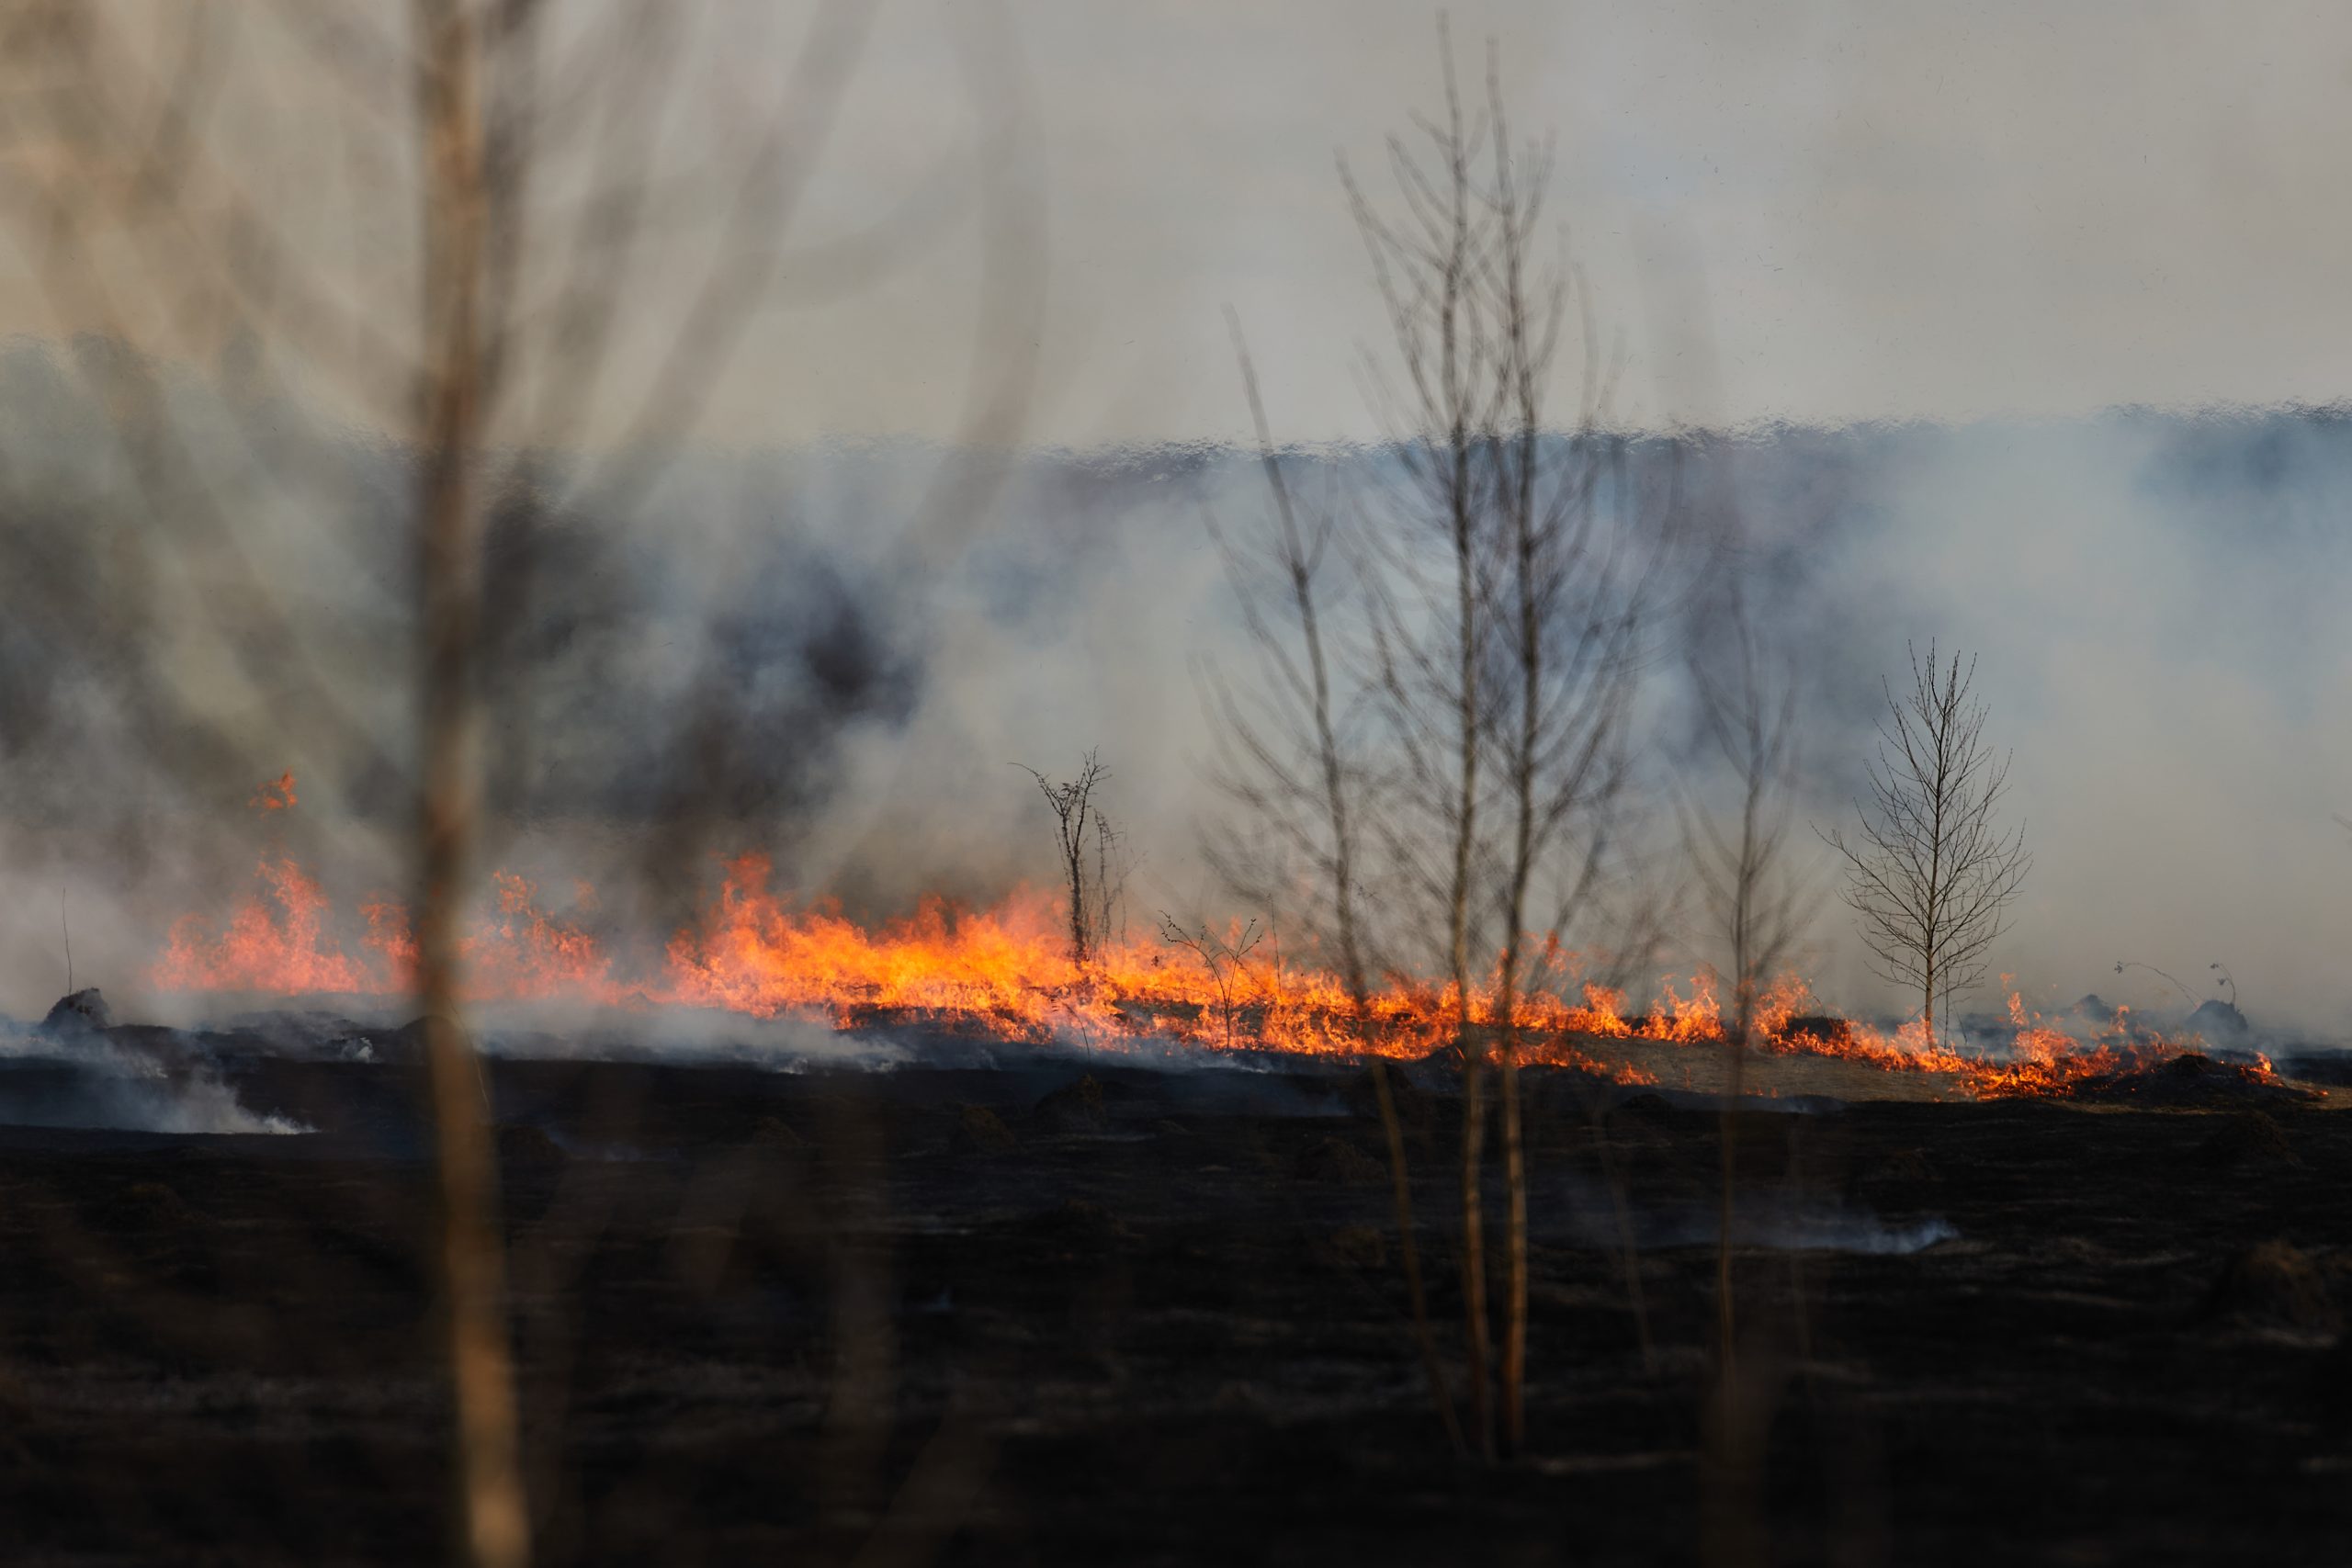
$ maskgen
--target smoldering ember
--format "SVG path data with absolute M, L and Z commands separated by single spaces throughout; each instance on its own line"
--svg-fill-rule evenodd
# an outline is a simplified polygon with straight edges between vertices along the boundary
M 320 0 L 268 6 L 77 0 L 0 7 L 11 113 L 0 300 L 0 1557 L 11 1563 L 1385 1562 L 2337 1564 L 2352 1537 L 2352 448 L 2331 152 L 2352 135 L 2352 15 L 1862 6 L 1229 4 L 691 6 L 662 0 Z

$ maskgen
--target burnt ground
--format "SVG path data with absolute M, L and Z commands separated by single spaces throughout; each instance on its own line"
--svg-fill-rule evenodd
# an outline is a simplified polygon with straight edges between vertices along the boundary
M 1719 1118 L 1666 1093 L 1593 1095 L 1579 1079 L 1530 1075 L 1534 1181 L 1528 1459 L 1495 1468 L 1451 1456 L 1415 1359 L 1370 1097 L 1351 1075 L 1121 1069 L 1057 1060 L 1023 1068 L 783 1074 L 732 1067 L 506 1061 L 494 1067 L 529 1466 L 548 1562 L 1668 1562 L 1703 1560 L 1955 1564 L 2346 1561 L 2352 1517 L 2352 1120 L 2316 1104 L 2211 1112 L 1790 1097 L 1736 1117 L 1738 1414 L 1710 1416 Z M 202 1137 L 17 1127 L 0 1134 L 0 1561 L 22 1562 L 419 1562 L 443 1551 L 446 1405 L 435 1367 L 426 1181 L 409 1068 L 250 1058 L 225 1066 L 241 1100 L 321 1128 L 311 1135 Z M 1458 1364 L 1457 1105 L 1433 1073 L 1405 1096 L 1433 1315 Z M 1 1080 L 42 1100 L 41 1064 L 17 1063 Z

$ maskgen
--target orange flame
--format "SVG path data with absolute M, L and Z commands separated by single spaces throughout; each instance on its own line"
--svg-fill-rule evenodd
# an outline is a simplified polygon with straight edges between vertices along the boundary
M 276 780 L 264 783 L 249 801 L 249 807 L 266 813 L 289 808 L 297 804 L 294 775 L 289 769 Z
M 727 863 L 717 898 L 667 942 L 655 976 L 632 984 L 589 928 L 543 909 L 533 884 L 503 870 L 493 876 L 494 908 L 459 940 L 469 995 L 481 999 L 565 999 L 604 1006 L 676 1004 L 820 1021 L 843 1029 L 904 1023 L 1021 1042 L 1069 1041 L 1114 1049 L 1154 1039 L 1306 1055 L 1416 1058 L 1456 1045 L 1460 1018 L 1483 1040 L 1501 1034 L 1494 976 L 1463 1000 L 1452 987 L 1392 980 L 1369 998 L 1363 1017 L 1337 976 L 1310 964 L 1232 951 L 1238 932 L 1203 956 L 1137 943 L 1114 943 L 1080 965 L 1068 950 L 1068 920 L 1057 900 L 1023 889 L 990 909 L 962 908 L 931 897 L 907 917 L 869 930 L 828 905 L 801 906 L 771 890 L 768 860 L 749 854 Z M 176 920 L 149 978 L 158 988 L 279 994 L 395 994 L 410 988 L 416 952 L 404 910 L 387 899 L 364 903 L 366 959 L 349 956 L 328 931 L 322 892 L 290 859 L 263 860 L 261 887 L 217 931 L 195 915 Z M 2008 998 L 2012 1041 L 1997 1061 L 1935 1043 L 1917 1020 L 1890 1033 L 1822 1013 L 1804 980 L 1787 974 L 1757 990 L 1750 1040 L 1764 1054 L 1831 1057 L 1886 1071 L 1952 1075 L 1982 1097 L 2065 1093 L 2089 1076 L 2160 1060 L 2188 1047 L 2134 1030 L 2126 1013 L 2087 1043 L 2032 1016 L 2014 991 Z M 1584 1067 L 1632 1084 L 1657 1081 L 1639 1065 L 1597 1061 L 1589 1048 L 1609 1041 L 1703 1046 L 1726 1039 L 1716 976 L 1703 970 L 1682 982 L 1668 976 L 1646 1013 L 1629 1019 L 1624 992 L 1588 981 L 1566 1001 L 1577 955 L 1544 947 L 1509 1020 L 1522 1062 Z M 593 888 L 575 886 L 574 909 L 594 909 Z
M 291 859 L 264 859 L 257 869 L 267 892 L 240 906 L 220 935 L 213 937 L 200 916 L 183 916 L 170 929 L 165 953 L 151 971 L 150 982 L 160 989 L 268 992 L 280 994 L 373 992 L 387 988 L 324 938 L 322 919 L 327 901 L 318 886 Z
M 257 871 L 264 888 L 242 903 L 218 932 L 198 915 L 183 916 L 171 926 L 164 953 L 149 970 L 148 982 L 158 989 L 285 995 L 387 995 L 413 989 L 416 946 L 403 908 L 381 897 L 362 905 L 372 963 L 351 956 L 326 929 L 327 899 L 316 882 L 290 859 L 263 859 Z M 542 999 L 563 998 L 614 1003 L 626 994 L 609 979 L 609 964 L 589 934 L 553 919 L 537 907 L 532 885 L 503 871 L 495 875 L 498 915 L 460 938 L 460 956 L 469 974 L 469 993 L 482 999 Z

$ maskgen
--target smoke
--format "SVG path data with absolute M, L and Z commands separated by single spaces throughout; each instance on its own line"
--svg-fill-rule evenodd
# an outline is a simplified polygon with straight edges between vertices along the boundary
M 89 1032 L 63 1041 L 0 1020 L 0 1125 L 121 1130 L 177 1134 L 288 1134 L 310 1130 L 286 1117 L 253 1112 L 243 1104 L 235 1089 L 209 1064 L 174 1063 Z
M 1096 747 L 1114 774 L 1103 799 L 1141 860 L 1129 894 L 1142 930 L 1156 908 L 1218 910 L 1198 830 L 1216 811 L 1198 671 L 1247 675 L 1246 648 L 1202 516 L 1246 531 L 1264 516 L 1254 464 L 1217 447 L 1021 455 L 962 491 L 954 455 L 910 443 L 684 456 L 620 491 L 546 457 L 492 517 L 485 585 L 486 863 L 530 874 L 626 959 L 650 960 L 717 883 L 717 857 L 755 850 L 775 857 L 778 881 L 869 918 L 904 912 L 925 891 L 978 900 L 1055 877 L 1050 827 L 1019 763 L 1059 774 Z M 2272 410 L 1942 427 L 1766 428 L 1679 443 L 1688 495 L 1736 517 L 1758 621 L 1799 673 L 1804 770 L 1799 820 L 1830 824 L 1857 793 L 1885 676 L 1904 668 L 1905 640 L 1969 649 L 2038 863 L 1995 961 L 2046 1011 L 2091 989 L 2147 1007 L 2115 962 L 2153 962 L 2199 985 L 2226 962 L 2258 1027 L 2340 1030 L 2352 1006 L 2330 950 L 2352 902 L 2335 811 L 2352 804 L 2352 758 L 2330 705 L 2352 668 L 2352 633 L 2333 612 L 2352 587 L 2352 547 L 2330 523 L 2352 497 L 2352 423 L 2328 411 Z M 140 1009 L 139 979 L 176 913 L 223 913 L 266 851 L 310 864 L 338 909 L 405 889 L 407 593 L 400 454 L 287 406 L 230 412 L 201 377 L 168 380 L 191 441 L 159 504 L 106 400 L 109 345 L 85 341 L 66 354 L 19 342 L 0 357 L 0 1007 L 29 1015 L 63 989 L 69 925 L 78 977 Z M 1678 660 L 1660 658 L 1648 676 L 1645 795 L 1697 767 Z M 1846 914 L 1825 896 L 1808 962 L 1827 1004 L 1857 1011 L 1897 1006 L 1860 964 Z M 1306 458 L 1309 482 L 1343 505 L 1378 458 L 1346 448 Z M 293 770 L 300 807 L 266 814 L 248 806 L 258 783 Z M 926 529 L 945 477 L 953 527 Z
M 1930 1215 L 1895 1223 L 1838 1201 L 1785 1192 L 1744 1193 L 1731 1216 L 1732 1244 L 1737 1247 L 1788 1251 L 1829 1251 L 1871 1256 L 1907 1256 L 1958 1238 L 1961 1234 L 1946 1218 Z M 1634 1247 L 1645 1249 L 1715 1247 L 1723 1232 L 1720 1213 L 1714 1204 L 1696 1202 L 1683 1205 L 1637 1208 L 1629 1215 Z M 1556 1208 L 1581 1246 L 1611 1249 L 1623 1244 L 1611 1193 L 1596 1186 L 1577 1183 L 1558 1192 Z
M 1758 435 L 1737 453 L 1741 499 L 1781 584 L 1772 615 L 1806 675 L 1814 819 L 1825 821 L 1860 793 L 1883 676 L 1905 671 L 1907 641 L 1973 653 L 1991 741 L 2014 752 L 2010 806 L 2037 857 L 2010 933 L 1990 956 L 2046 1010 L 2094 989 L 2143 1009 L 2179 1002 L 2143 973 L 2117 977 L 2118 960 L 2154 963 L 2216 996 L 2211 963 L 2227 964 L 2257 1025 L 2340 1032 L 2352 1017 L 2352 992 L 2330 955 L 2352 904 L 2345 837 L 2332 819 L 2352 783 L 2352 748 L 2331 709 L 2352 659 L 2352 637 L 2334 610 L 2352 589 L 2352 545 L 2329 522 L 2352 497 L 2352 430 L 2332 411 L 2181 414 L 2128 411 L 2088 421 Z M 1874 997 L 1835 908 L 1821 930 L 1840 998 Z M 1802 506 L 1779 502 L 1823 480 Z

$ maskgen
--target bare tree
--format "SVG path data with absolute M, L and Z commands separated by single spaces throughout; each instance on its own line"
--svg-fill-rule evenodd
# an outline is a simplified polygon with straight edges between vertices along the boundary
M 1500 1369 L 1503 1439 L 1514 1450 L 1523 1446 L 1528 1272 L 1526 1168 L 1518 1085 L 1519 1004 L 1532 952 L 1576 927 L 1605 858 L 1611 810 L 1627 780 L 1627 725 L 1647 620 L 1659 588 L 1676 509 L 1645 518 L 1629 504 L 1623 444 L 1601 430 L 1608 380 L 1595 348 L 1589 290 L 1562 255 L 1544 263 L 1537 251 L 1554 160 L 1549 145 L 1513 143 L 1491 44 L 1487 85 L 1492 136 L 1492 182 L 1481 194 L 1494 230 L 1481 275 L 1501 397 L 1493 446 L 1493 529 L 1485 534 L 1481 579 L 1493 604 L 1498 658 L 1487 734 L 1505 802 L 1498 894 L 1501 931 L 1494 989 L 1507 1212 L 1505 1337 Z M 1556 429 L 1551 406 L 1574 306 L 1581 398 L 1568 432 Z M 1550 903 L 1548 924 L 1531 931 L 1538 896 Z
M 1406 818 L 1385 823 L 1383 837 L 1405 883 L 1431 907 L 1443 937 L 1442 968 L 1452 984 L 1464 1080 L 1460 1214 L 1470 1424 L 1484 1455 L 1496 1454 L 1483 1195 L 1486 1042 L 1473 1026 L 1481 935 L 1477 890 L 1486 738 L 1495 695 L 1487 677 L 1493 635 L 1482 572 L 1491 530 L 1496 425 L 1510 389 L 1499 365 L 1484 281 L 1497 233 L 1478 175 L 1490 127 L 1465 108 L 1456 80 L 1449 31 L 1441 18 L 1440 43 L 1445 105 L 1442 120 L 1416 120 L 1418 137 L 1388 139 L 1394 205 L 1376 204 L 1343 160 L 1340 175 L 1365 244 L 1401 376 L 1376 369 L 1370 378 L 1400 475 L 1390 498 L 1398 525 L 1395 539 L 1371 535 L 1386 571 L 1375 592 L 1374 642 L 1378 685 L 1398 755 L 1395 772 Z
M 1211 779 L 1257 830 L 1272 838 L 1274 854 L 1250 834 L 1211 836 L 1206 856 L 1230 889 L 1269 905 L 1285 890 L 1267 868 L 1287 859 L 1304 863 L 1315 901 L 1309 927 L 1327 936 L 1336 953 L 1359 1037 L 1369 1040 L 1373 1027 L 1370 949 L 1358 909 L 1362 846 L 1359 775 L 1341 742 L 1340 705 L 1320 584 L 1335 547 L 1336 520 L 1328 510 L 1303 524 L 1283 463 L 1274 449 L 1257 375 L 1237 317 L 1228 318 L 1275 525 L 1259 548 L 1248 548 L 1207 519 L 1255 653 L 1259 675 L 1243 695 L 1212 671 L 1207 682 L 1219 751 Z M 1429 1321 L 1404 1138 L 1385 1062 L 1374 1053 L 1369 1069 L 1387 1150 L 1401 1263 L 1416 1340 L 1433 1402 L 1452 1447 L 1462 1450 L 1459 1418 Z M 1267 575 L 1280 584 L 1274 605 L 1267 604 L 1259 585 Z
M 1328 521 L 1304 531 L 1242 355 L 1282 537 L 1267 564 L 1285 583 L 1306 659 L 1269 665 L 1278 697 L 1248 712 L 1220 687 L 1221 710 L 1240 783 L 1227 791 L 1279 845 L 1302 858 L 1338 898 L 1339 958 L 1359 986 L 1372 947 L 1359 900 L 1370 849 L 1397 925 L 1433 931 L 1464 1075 L 1459 1204 L 1471 1426 L 1483 1454 L 1523 1446 L 1527 1281 L 1527 1182 L 1517 1082 L 1521 1005 L 1532 956 L 1579 921 L 1606 855 L 1610 813 L 1628 777 L 1628 719 L 1673 513 L 1642 517 L 1624 444 L 1603 430 L 1607 385 L 1582 279 L 1547 239 L 1552 152 L 1512 137 L 1491 49 L 1483 104 L 1464 103 L 1443 23 L 1440 28 L 1444 113 L 1388 143 L 1394 194 L 1378 202 L 1343 163 L 1340 175 L 1383 301 L 1394 369 L 1375 362 L 1368 374 L 1390 461 L 1363 525 L 1347 536 L 1364 595 L 1362 633 L 1339 637 L 1345 673 L 1359 682 L 1375 761 L 1343 765 L 1335 721 L 1352 705 L 1335 694 L 1311 583 L 1336 535 Z M 1489 1071 L 1498 1071 L 1507 1221 L 1501 1356 L 1494 1356 L 1485 1211 Z M 1236 550 L 1226 553 L 1254 640 L 1283 657 Z M 1563 417 L 1554 392 L 1573 369 L 1579 392 Z M 1221 863 L 1247 867 L 1253 857 L 1235 844 Z
M 1055 782 L 1035 769 L 1023 768 L 1035 781 L 1056 817 L 1059 852 L 1069 900 L 1069 917 L 1073 961 L 1082 966 L 1089 961 L 1094 927 L 1087 889 L 1087 850 L 1090 827 L 1098 825 L 1092 802 L 1093 790 L 1110 774 L 1092 750 L 1084 754 L 1079 773 L 1070 780 Z
M 1736 1048 L 1747 1043 L 1753 1029 L 1757 1001 L 1769 976 L 1789 958 L 1810 922 L 1812 886 L 1788 863 L 1787 839 L 1798 760 L 1795 745 L 1796 690 L 1791 672 L 1766 651 L 1736 588 L 1724 616 L 1724 650 L 1719 662 L 1694 661 L 1693 678 L 1703 735 L 1731 784 L 1727 810 L 1711 811 L 1687 793 L 1678 798 L 1686 845 L 1704 896 L 1710 928 L 1728 959 L 1732 1008 L 1727 1037 Z
M 1846 901 L 1855 911 L 1876 973 L 1891 983 L 1917 988 L 1927 1039 L 1935 1041 L 1937 997 L 1968 990 L 1984 977 L 1986 951 L 2007 928 L 2006 914 L 2031 865 L 2021 823 L 2014 833 L 2004 833 L 1998 819 L 2010 761 L 1983 739 L 1986 705 L 1972 699 L 1974 659 L 1941 660 L 1933 643 L 1924 665 L 1911 650 L 1912 683 L 1901 695 L 1886 687 L 1889 718 L 1882 721 L 1880 755 L 1869 768 L 1871 800 L 1857 804 L 1859 836 L 1850 840 L 1836 827 L 1821 835 L 1847 861 Z
M 1720 1429 L 1736 1432 L 1736 1315 L 1731 1265 L 1739 1102 L 1758 997 L 1770 976 L 1788 959 L 1811 920 L 1814 886 L 1787 863 L 1797 759 L 1795 748 L 1796 688 L 1789 670 L 1762 649 L 1735 564 L 1714 660 L 1693 652 L 1692 671 L 1702 731 L 1726 778 L 1728 800 L 1713 811 L 1688 792 L 1677 796 L 1686 847 L 1695 867 L 1712 932 L 1727 958 L 1732 1006 L 1725 1039 L 1730 1056 L 1729 1080 L 1720 1123 L 1716 1321 Z
M 1164 942 L 1191 951 L 1203 964 L 1217 991 L 1225 1044 L 1228 1050 L 1235 1045 L 1235 1017 L 1239 999 L 1236 987 L 1246 976 L 1245 965 L 1248 956 L 1266 935 L 1254 917 L 1237 933 L 1229 937 L 1217 937 L 1205 921 L 1189 929 L 1163 910 L 1159 917 L 1159 932 Z

